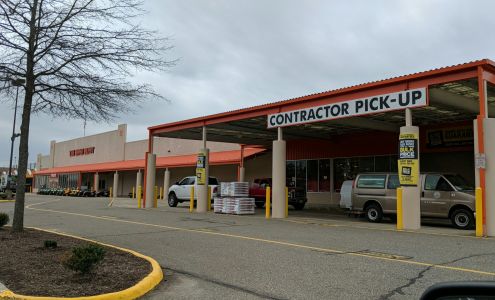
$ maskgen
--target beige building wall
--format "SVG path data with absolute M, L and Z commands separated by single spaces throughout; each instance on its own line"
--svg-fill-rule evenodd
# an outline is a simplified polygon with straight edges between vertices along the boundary
M 202 147 L 202 141 L 196 140 L 190 140 L 171 138 L 155 138 L 154 143 L 154 152 L 159 157 L 174 156 L 194 154 L 197 154 Z M 145 154 L 148 150 L 148 140 L 141 140 L 137 141 L 129 142 L 125 144 L 125 160 L 143 159 Z M 208 142 L 207 147 L 213 152 L 235 150 L 240 150 L 239 144 L 212 142 Z
M 53 166 L 53 162 L 50 155 L 44 155 L 38 154 L 37 159 L 36 165 L 36 169 L 39 170 L 50 168 L 54 167 Z
M 124 146 L 126 142 L 127 125 L 123 124 L 124 125 L 119 125 L 117 130 L 70 140 L 56 143 L 52 143 L 50 155 L 54 157 L 54 162 L 53 166 L 57 167 L 73 165 L 88 164 L 117 161 L 122 161 L 124 158 Z M 94 147 L 94 153 L 90 154 L 75 156 L 70 156 L 70 152 L 74 150 L 87 148 Z
M 267 152 L 256 156 L 252 158 L 245 160 L 244 166 L 245 168 L 245 181 L 252 183 L 254 179 L 261 178 L 272 178 L 272 152 Z

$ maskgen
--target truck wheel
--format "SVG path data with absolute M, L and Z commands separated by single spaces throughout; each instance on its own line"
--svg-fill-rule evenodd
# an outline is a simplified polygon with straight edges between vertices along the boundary
M 383 217 L 383 213 L 382 208 L 377 204 L 373 203 L 369 205 L 368 205 L 366 209 L 366 216 L 368 221 L 371 222 L 378 223 L 382 221 Z
M 176 193 L 170 193 L 168 197 L 168 205 L 171 207 L 176 207 L 178 203 L 178 200 L 175 194 Z
M 256 207 L 259 208 L 263 208 L 265 205 L 265 203 L 261 202 L 255 202 Z
M 469 229 L 473 226 L 474 222 L 474 217 L 473 213 L 466 209 L 457 209 L 452 213 L 451 217 L 451 221 L 454 226 L 459 229 Z
M 292 206 L 296 209 L 294 210 L 303 210 L 305 206 L 305 203 L 297 203 Z

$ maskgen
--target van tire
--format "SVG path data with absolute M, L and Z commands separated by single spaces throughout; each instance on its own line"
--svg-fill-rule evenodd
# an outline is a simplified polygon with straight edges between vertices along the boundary
M 366 217 L 369 222 L 378 223 L 382 221 L 383 217 L 383 211 L 380 205 L 376 204 L 377 203 L 371 203 L 373 204 L 369 204 L 366 208 Z
M 176 207 L 179 201 L 178 200 L 175 194 L 175 192 L 174 194 L 173 192 L 169 194 L 168 199 L 168 205 L 171 207 Z
M 474 224 L 474 216 L 472 212 L 470 210 L 466 209 L 457 209 L 452 213 L 451 217 L 451 221 L 454 226 L 458 229 L 463 229 L 463 230 L 472 228 Z

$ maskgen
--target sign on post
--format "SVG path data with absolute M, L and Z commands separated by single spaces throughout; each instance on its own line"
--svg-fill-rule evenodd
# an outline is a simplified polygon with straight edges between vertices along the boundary
M 475 165 L 476 169 L 485 169 L 486 167 L 486 155 L 483 153 L 476 153 L 475 156 Z
M 398 165 L 399 181 L 402 186 L 417 186 L 419 179 L 419 161 L 418 142 L 418 138 L 417 134 L 411 133 L 404 134 L 400 134 L 399 141 L 399 154 Z
M 197 180 L 197 184 L 200 185 L 205 185 L 206 183 L 206 155 L 203 151 L 198 154 L 196 172 Z

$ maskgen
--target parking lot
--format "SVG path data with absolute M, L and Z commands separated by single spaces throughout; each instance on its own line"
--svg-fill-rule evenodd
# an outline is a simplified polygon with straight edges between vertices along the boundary
M 393 223 L 370 224 L 361 218 L 350 218 L 336 211 L 312 209 L 299 212 L 290 210 L 288 220 L 264 219 L 264 210 L 257 210 L 256 216 L 242 216 L 189 213 L 186 202 L 173 209 L 162 201 L 157 209 L 136 209 L 132 199 L 117 199 L 110 208 L 108 198 L 79 198 L 30 195 L 27 202 L 26 225 L 65 232 L 129 248 L 154 257 L 165 270 L 166 280 L 161 286 L 146 297 L 150 299 L 206 299 L 233 298 L 310 299 L 417 299 L 424 289 L 436 282 L 459 280 L 495 280 L 494 238 L 474 238 L 474 231 L 462 231 L 452 228 L 447 221 L 424 220 L 422 230 L 410 232 L 397 232 Z M 13 212 L 14 203 L 0 203 L 0 211 Z

